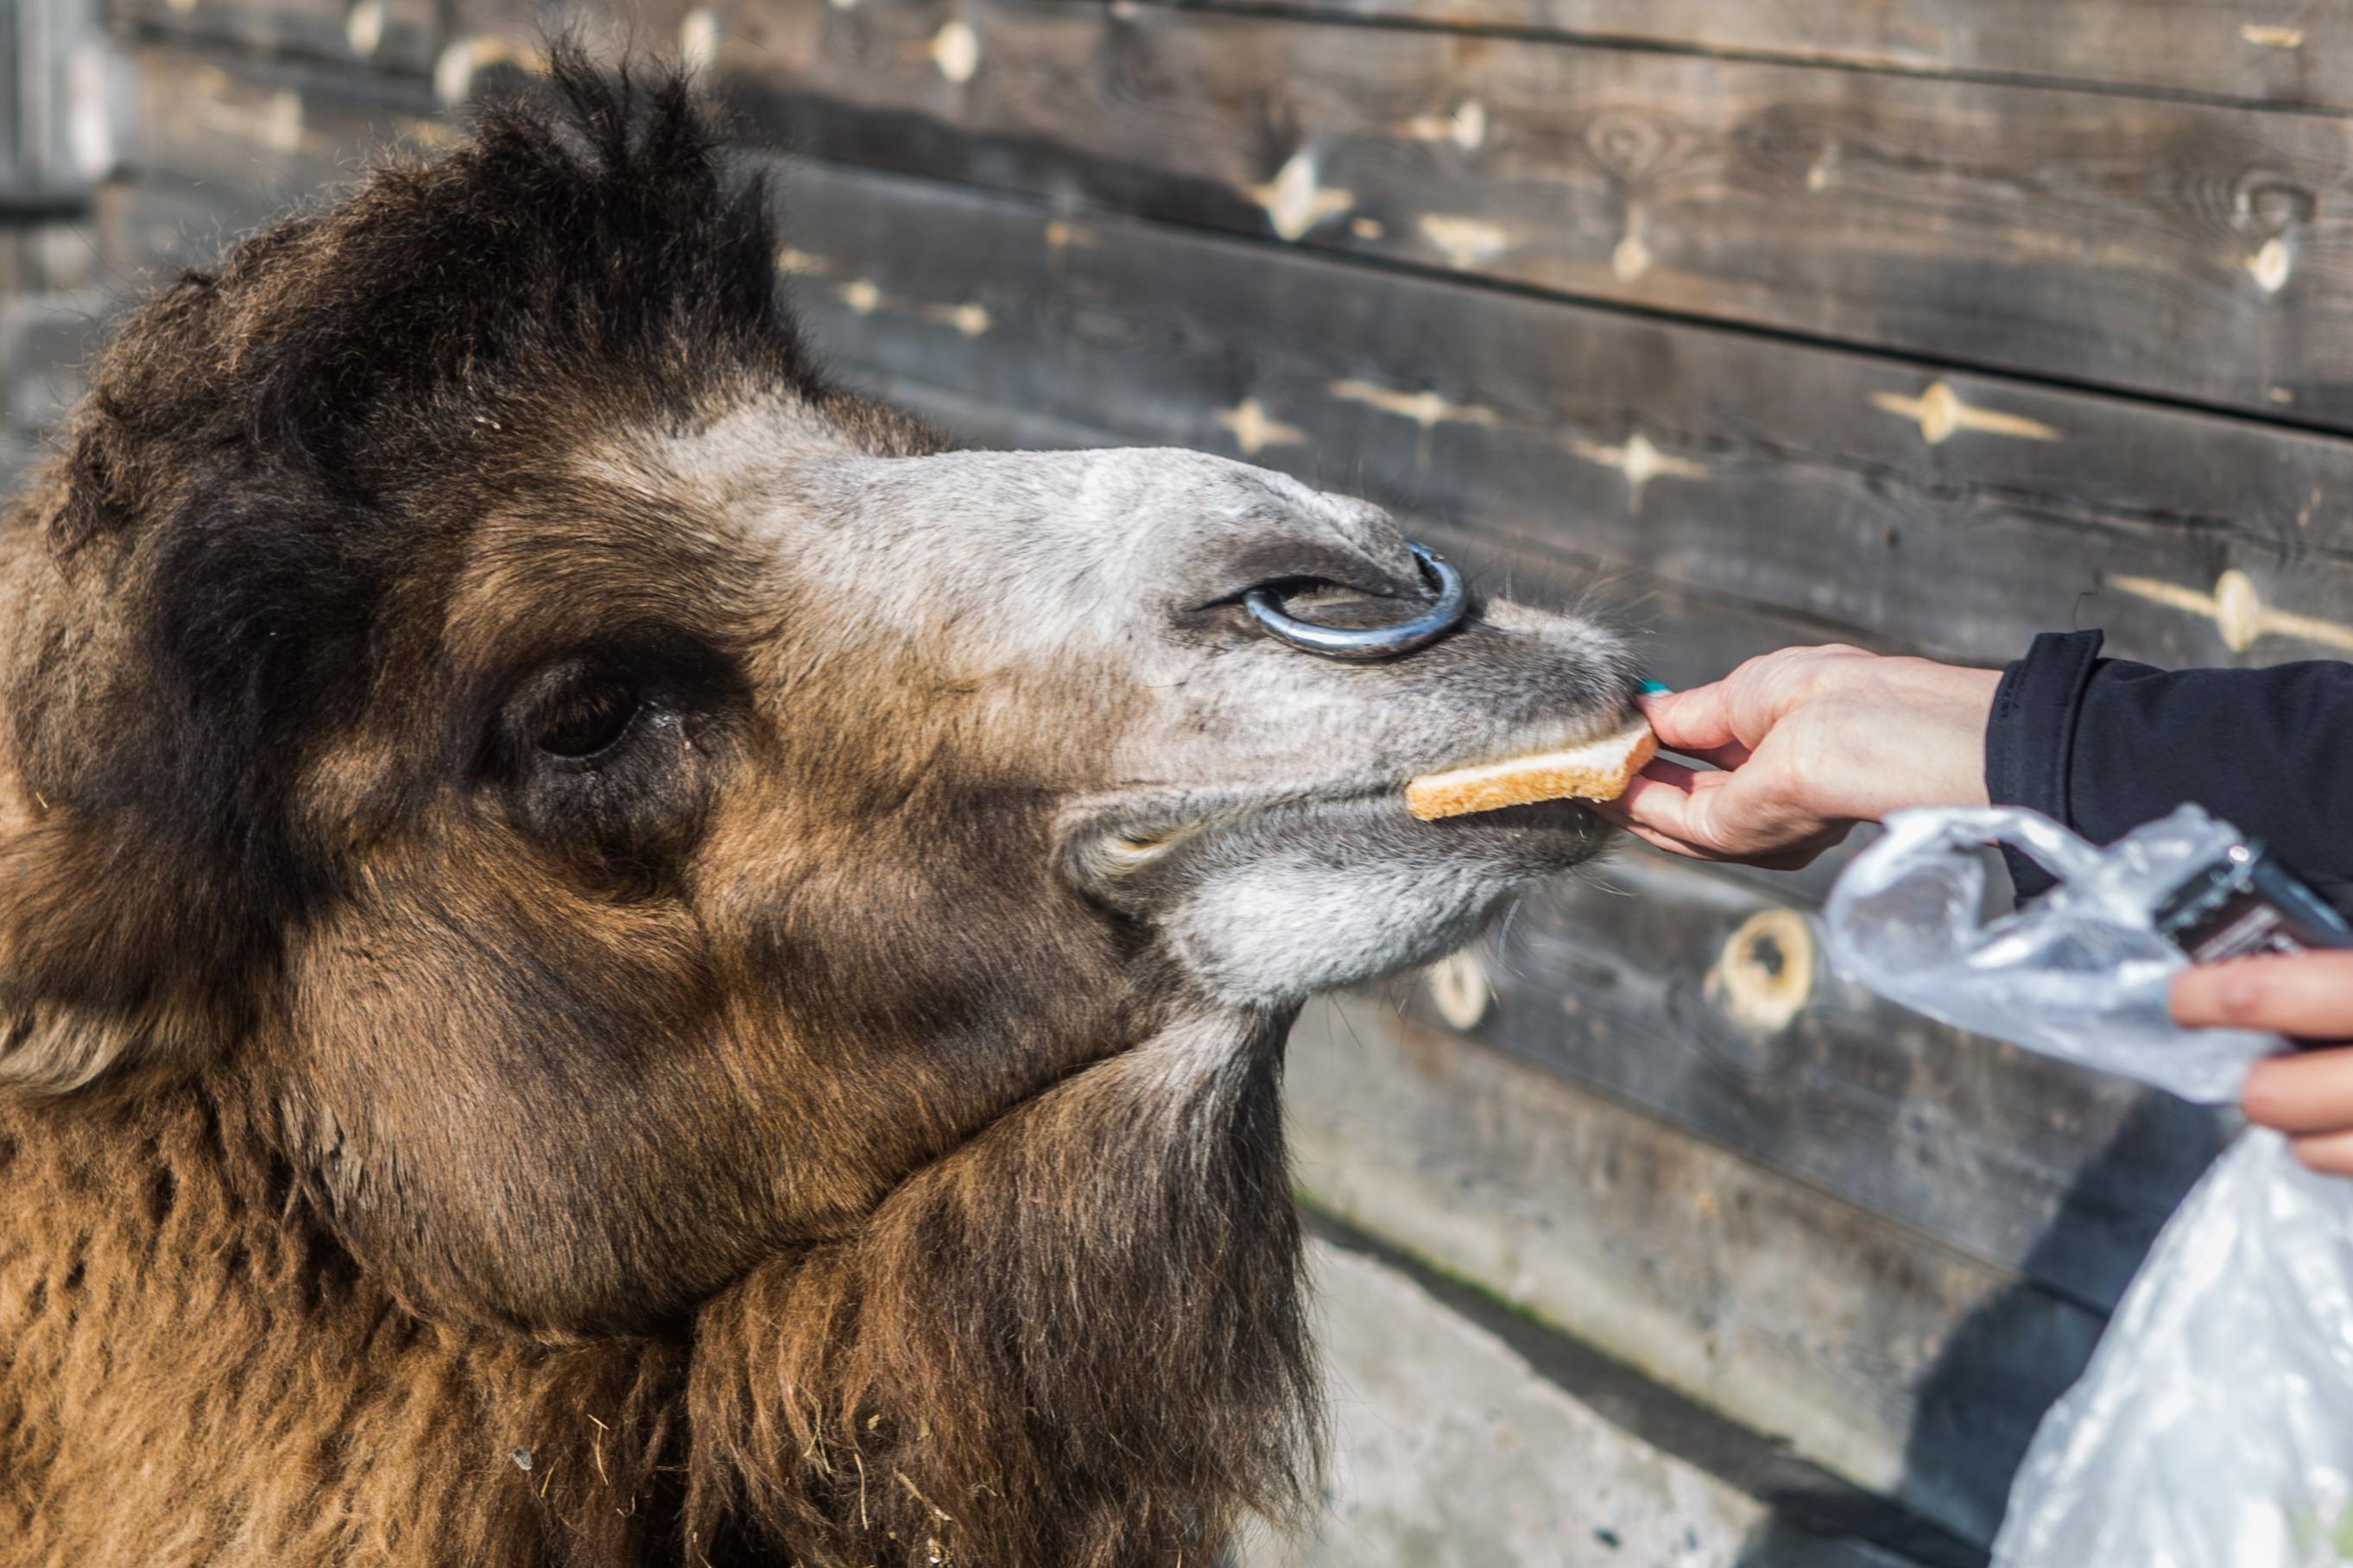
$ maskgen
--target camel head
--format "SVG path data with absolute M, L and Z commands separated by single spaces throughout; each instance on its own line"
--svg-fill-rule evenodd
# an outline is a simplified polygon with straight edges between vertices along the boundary
M 1417 772 L 1576 741 L 1622 722 L 1632 675 L 1622 642 L 1585 621 L 1473 594 L 1459 624 L 1424 647 L 1369 662 L 1319 658 L 1265 633 L 1243 601 L 1266 587 L 1302 619 L 1372 626 L 1419 612 L 1434 589 L 1388 515 L 1267 471 L 1186 451 L 965 452 L 825 384 L 779 300 L 764 192 L 731 180 L 682 91 L 619 89 L 565 66 L 567 109 L 505 108 L 438 161 L 397 166 L 170 286 L 120 333 L 56 467 L 0 539 L 0 1075 L 26 1106 L 199 1091 L 234 1100 L 353 1266 L 417 1317 L 550 1345 L 670 1331 L 777 1261 L 854 1253 L 863 1322 L 928 1322 L 926 1269 L 1043 1336 L 1056 1317 L 1042 1277 L 1109 1280 L 1155 1344 L 1183 1339 L 1184 1267 L 1220 1276 L 1239 1339 L 1287 1288 L 1288 1205 L 1271 1097 L 1282 1028 L 1305 996 L 1428 961 L 1460 942 L 1515 889 L 1591 857 L 1603 830 L 1567 803 L 1429 825 L 1406 816 L 1400 788 Z M 1070 1328 L 1101 1365 L 1060 1396 L 1036 1365 L 1015 1400 L 1082 1422 L 1142 1353 L 1102 1324 Z M 871 1399 L 895 1376 L 880 1349 L 844 1376 Z M 1234 1215 L 1271 1235 L 1265 1255 L 1234 1252 Z

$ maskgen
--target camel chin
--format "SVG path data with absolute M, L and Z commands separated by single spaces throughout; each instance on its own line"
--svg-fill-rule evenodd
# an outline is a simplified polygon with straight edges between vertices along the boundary
M 1600 851 L 1607 829 L 1585 808 L 1563 802 L 1514 809 L 1512 821 L 1398 825 L 1387 801 L 1379 806 L 1279 813 L 1247 835 L 1254 844 L 1214 847 L 1232 856 L 1206 872 L 1166 918 L 1188 966 L 1217 995 L 1247 1005 L 1281 1006 L 1433 961 L 1464 943 L 1519 889 L 1543 877 L 1568 870 Z

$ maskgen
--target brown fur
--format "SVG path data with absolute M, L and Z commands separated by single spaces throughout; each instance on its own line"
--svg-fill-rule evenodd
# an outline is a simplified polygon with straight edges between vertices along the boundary
M 1139 1161 L 1159 1099 L 1121 1079 L 1147 1064 L 1123 1057 L 1057 1089 L 895 1194 L 858 1237 L 774 1257 L 664 1331 L 554 1344 L 433 1321 L 403 1309 L 307 1217 L 311 1203 L 239 1088 L 213 1078 L 172 1097 L 59 1107 L 0 1121 L 0 1181 L 42 1202 L 16 1205 L 0 1239 L 0 1536 L 22 1563 L 734 1563 L 784 1559 L 809 1563 L 1201 1562 L 1245 1508 L 1281 1511 L 1299 1500 L 1301 1422 L 1314 1394 L 1295 1345 L 1267 1341 L 1268 1314 L 1288 1311 L 1296 1233 L 1283 1190 L 1217 1191 L 1243 1178 L 1220 1160 Z M 1271 1038 L 1220 1092 L 1273 1115 Z M 1252 1281 L 1242 1294 L 1200 1288 L 1229 1278 Z M 1240 1224 L 1203 1226 L 1209 1205 Z

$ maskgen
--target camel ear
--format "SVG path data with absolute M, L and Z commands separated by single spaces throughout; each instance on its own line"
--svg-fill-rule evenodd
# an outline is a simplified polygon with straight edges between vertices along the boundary
M 205 968 L 191 947 L 187 906 L 174 909 L 176 878 L 155 874 L 156 858 L 99 832 L 69 812 L 24 809 L 0 795 L 0 1090 L 60 1095 L 132 1070 L 183 1071 L 203 1058 L 221 1035 L 218 1006 L 204 994 Z

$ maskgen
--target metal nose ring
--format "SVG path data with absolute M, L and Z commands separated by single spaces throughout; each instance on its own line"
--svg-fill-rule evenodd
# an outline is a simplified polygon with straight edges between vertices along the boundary
M 1345 628 L 1301 620 L 1283 612 L 1271 589 L 1252 589 L 1244 595 L 1243 605 L 1259 626 L 1277 640 L 1307 652 L 1342 660 L 1366 660 L 1389 658 L 1425 647 L 1455 626 L 1462 619 L 1468 596 L 1460 573 L 1424 546 L 1409 542 L 1408 547 L 1437 596 L 1427 610 L 1408 619 L 1387 626 L 1363 628 Z

